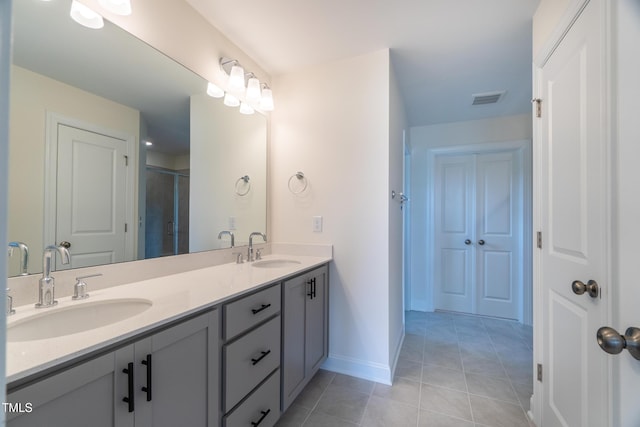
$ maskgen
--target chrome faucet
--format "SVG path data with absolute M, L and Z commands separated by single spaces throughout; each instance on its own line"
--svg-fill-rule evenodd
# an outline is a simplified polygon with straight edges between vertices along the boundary
M 253 237 L 256 236 L 261 236 L 266 243 L 267 239 L 267 238 L 266 234 L 259 232 L 252 232 L 249 237 L 249 241 L 248 252 L 247 261 L 250 262 L 254 261 L 253 250 Z
M 21 271 L 20 275 L 28 275 L 28 270 L 27 272 L 28 264 L 29 252 L 28 247 L 25 243 L 16 241 L 14 242 L 9 242 L 8 247 L 8 253 L 9 257 L 11 257 L 15 248 L 18 248 L 20 251 L 20 259 Z
M 222 239 L 220 238 L 224 235 L 229 235 L 231 240 L 230 247 L 233 248 L 235 247 L 235 239 L 234 234 L 232 231 L 222 230 L 218 235 L 218 239 Z
M 50 276 L 51 272 L 51 260 L 53 255 L 57 252 L 61 258 L 60 262 L 63 264 L 69 264 L 70 260 L 70 254 L 66 247 L 51 245 L 45 248 L 43 256 L 43 276 L 39 281 L 38 303 L 34 304 L 36 308 L 52 307 L 57 304 L 54 295 L 55 286 L 54 285 L 54 278 Z

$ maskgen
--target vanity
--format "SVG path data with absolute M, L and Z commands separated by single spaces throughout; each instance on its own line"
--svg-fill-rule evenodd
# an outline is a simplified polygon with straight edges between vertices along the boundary
M 38 310 L 31 305 L 18 307 L 8 322 L 7 366 L 8 400 L 17 410 L 7 414 L 8 426 L 52 425 L 59 426 L 103 426 L 272 426 L 327 358 L 328 346 L 328 266 L 331 256 L 270 255 L 252 263 L 229 263 L 93 291 L 86 300 L 75 301 L 68 297 L 60 298 L 57 307 Z M 120 319 L 104 325 L 89 315 L 108 306 L 122 311 Z M 57 322 L 61 325 L 56 336 L 42 336 L 39 326 Z

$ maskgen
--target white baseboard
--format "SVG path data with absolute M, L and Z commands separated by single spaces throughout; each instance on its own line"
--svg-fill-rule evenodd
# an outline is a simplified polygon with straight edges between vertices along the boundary
M 392 370 L 390 366 L 373 362 L 331 354 L 322 366 L 322 369 L 342 374 L 356 377 L 388 385 L 391 385 L 392 375 Z

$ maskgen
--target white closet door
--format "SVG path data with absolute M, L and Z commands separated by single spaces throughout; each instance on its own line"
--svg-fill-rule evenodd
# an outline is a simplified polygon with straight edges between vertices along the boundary
M 474 256 L 473 246 L 475 211 L 473 189 L 475 180 L 474 161 L 473 155 L 445 155 L 436 157 L 435 208 L 434 217 L 435 221 L 434 282 L 434 308 L 462 312 L 473 312 L 475 303 L 473 294 Z
M 434 308 L 438 309 L 515 319 L 519 318 L 523 283 L 523 246 L 523 192 L 522 149 L 480 154 L 440 155 L 436 157 L 435 192 Z
M 523 225 L 523 214 L 522 179 L 518 179 L 522 172 L 522 152 L 511 151 L 500 153 L 483 154 L 477 156 L 476 191 L 476 270 L 477 285 L 476 294 L 477 307 L 475 313 L 480 314 L 515 319 L 519 318 L 523 271 L 522 249 Z

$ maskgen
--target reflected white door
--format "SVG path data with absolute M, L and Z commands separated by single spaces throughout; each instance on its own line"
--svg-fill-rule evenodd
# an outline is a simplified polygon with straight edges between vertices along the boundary
M 56 244 L 65 241 L 70 242 L 71 264 L 64 267 L 74 268 L 112 263 L 126 260 L 126 237 L 125 226 L 126 210 L 127 144 L 124 140 L 65 125 L 58 124 L 56 223 Z M 59 263 L 57 268 L 63 268 Z
M 522 149 L 463 155 L 441 155 L 436 157 L 435 207 L 435 229 L 436 237 L 434 267 L 434 304 L 436 309 L 456 311 L 515 319 L 519 319 L 523 281 L 522 236 L 523 230 L 523 154 Z
M 547 427 L 601 427 L 607 425 L 606 409 L 607 403 L 606 354 L 599 349 L 595 337 L 597 329 L 606 323 L 607 291 L 594 298 L 586 294 L 576 295 L 572 290 L 572 282 L 593 280 L 607 287 L 608 207 L 606 192 L 609 182 L 607 175 L 609 159 L 603 123 L 604 114 L 602 92 L 602 31 L 600 13 L 601 2 L 591 1 L 584 10 L 541 70 L 542 128 L 539 173 L 540 192 L 539 196 L 542 236 L 539 282 L 541 287 L 543 318 L 543 389 L 542 426 Z

